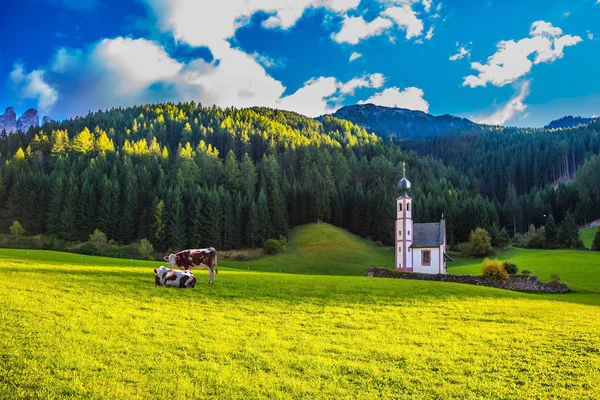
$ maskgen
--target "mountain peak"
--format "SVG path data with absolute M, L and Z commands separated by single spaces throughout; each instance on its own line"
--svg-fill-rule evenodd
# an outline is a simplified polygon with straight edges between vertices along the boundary
M 371 131 L 382 137 L 403 138 L 424 138 L 437 136 L 456 131 L 479 131 L 481 126 L 469 120 L 449 115 L 435 116 L 421 111 L 402 108 L 381 106 L 369 103 L 365 104 L 359 104 L 342 107 L 330 116 L 342 119 L 346 119 Z
M 39 117 L 38 112 L 35 108 L 31 108 L 26 111 L 18 118 L 17 123 L 17 130 L 21 132 L 26 132 L 32 127 L 36 128 L 39 127 Z
M 544 127 L 548 129 L 572 128 L 581 125 L 587 125 L 596 119 L 592 118 L 582 117 L 578 116 L 576 117 L 569 115 L 550 122 L 550 123 Z

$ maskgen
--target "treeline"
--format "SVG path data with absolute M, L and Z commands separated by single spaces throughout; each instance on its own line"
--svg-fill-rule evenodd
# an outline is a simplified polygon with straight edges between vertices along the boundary
M 600 185 L 600 178 L 592 171 L 599 165 L 594 155 L 600 153 L 600 123 L 592 124 L 569 129 L 503 129 L 475 135 L 446 135 L 429 140 L 404 143 L 405 147 L 441 160 L 447 165 L 455 168 L 477 187 L 482 194 L 495 204 L 502 226 L 506 227 L 513 238 L 518 233 L 527 233 L 531 224 L 538 228 L 544 226 L 550 214 L 560 224 L 569 211 L 580 225 L 600 217 L 600 198 L 594 189 Z
M 81 118 L 46 124 L 39 130 L 9 136 L 0 141 L 0 210 L 2 229 L 6 230 L 17 219 L 29 234 L 45 234 L 67 241 L 85 241 L 97 228 L 116 242 L 124 244 L 148 238 L 157 250 L 212 246 L 222 249 L 262 246 L 267 239 L 286 235 L 290 227 L 311 222 L 327 221 L 365 237 L 392 245 L 395 214 L 395 184 L 401 176 L 401 162 L 407 162 L 408 177 L 414 182 L 415 221 L 434 221 L 444 217 L 448 220 L 448 235 L 451 242 L 466 241 L 471 231 L 480 226 L 497 233 L 501 228 L 497 204 L 481 196 L 471 180 L 433 158 L 417 156 L 415 152 L 405 152 L 397 145 L 385 142 L 350 122 L 328 117 L 321 122 L 292 113 L 262 108 L 235 110 L 191 104 L 157 104 L 93 113 Z

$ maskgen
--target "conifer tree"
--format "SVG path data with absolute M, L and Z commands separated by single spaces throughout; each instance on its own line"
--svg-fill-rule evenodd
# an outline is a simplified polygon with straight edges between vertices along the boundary
M 600 229 L 596 229 L 596 232 L 592 243 L 591 250 L 594 251 L 600 251 Z
M 259 245 L 259 227 L 258 220 L 259 218 L 255 202 L 252 202 L 249 212 L 248 217 L 246 224 L 246 232 L 247 244 L 253 249 Z
M 571 212 L 567 212 L 565 217 L 560 226 L 558 234 L 558 238 L 560 245 L 565 247 L 574 249 L 582 246 L 579 230 L 575 220 Z
M 256 208 L 256 214 L 257 234 L 255 243 L 257 247 L 262 247 L 265 241 L 270 237 L 272 233 L 270 220 L 268 203 L 265 191 L 261 190 L 258 197 Z
M 166 234 L 165 205 L 163 201 L 156 199 L 155 202 L 153 217 L 153 222 L 151 227 L 152 231 L 152 242 L 155 248 L 160 251 L 164 251 L 167 247 L 166 242 Z
M 545 226 L 545 247 L 549 249 L 554 249 L 558 247 L 558 229 L 556 225 L 555 221 L 552 215 L 550 215 L 547 220 Z

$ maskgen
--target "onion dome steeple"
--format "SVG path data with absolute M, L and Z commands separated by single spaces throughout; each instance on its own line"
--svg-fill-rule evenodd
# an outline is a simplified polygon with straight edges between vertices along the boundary
M 397 185 L 397 190 L 400 198 L 401 197 L 408 197 L 408 193 L 409 193 L 412 187 L 412 185 L 410 181 L 406 178 L 406 167 L 404 161 L 403 163 L 403 178 L 399 181 Z

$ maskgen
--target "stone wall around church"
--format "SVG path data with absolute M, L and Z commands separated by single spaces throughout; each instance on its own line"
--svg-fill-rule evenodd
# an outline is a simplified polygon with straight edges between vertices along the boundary
M 463 275 L 441 274 L 430 274 L 403 272 L 382 268 L 372 266 L 366 270 L 364 276 L 368 277 L 387 278 L 449 282 L 491 287 L 499 288 L 509 290 L 525 292 L 564 293 L 571 292 L 566 283 L 548 283 L 540 282 L 536 276 L 526 275 L 509 275 L 507 279 L 503 280 L 491 278 L 480 275 Z

